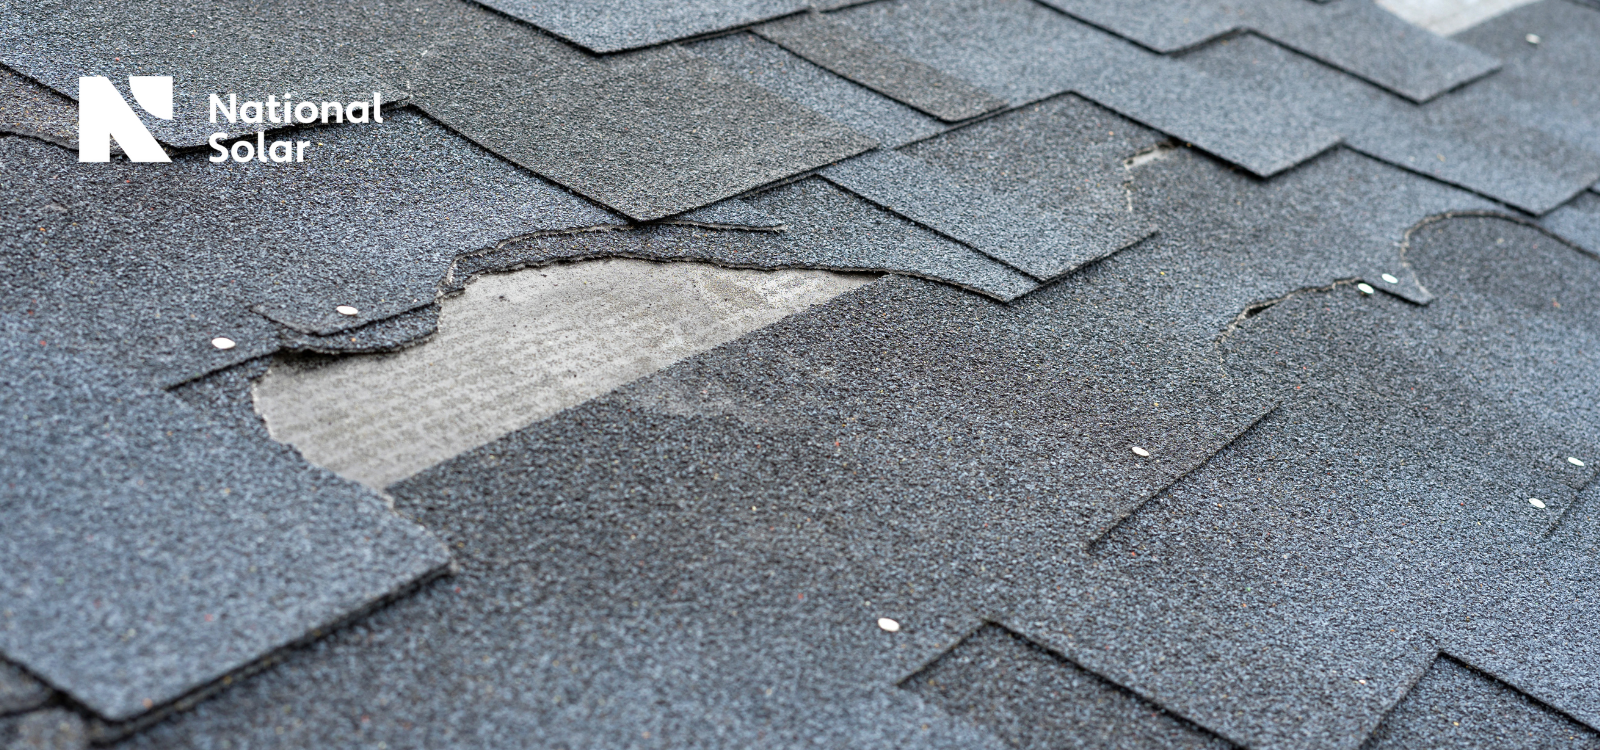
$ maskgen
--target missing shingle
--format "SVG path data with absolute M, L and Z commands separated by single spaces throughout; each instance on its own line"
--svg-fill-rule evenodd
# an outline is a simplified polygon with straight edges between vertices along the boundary
M 643 376 L 869 282 L 875 277 L 800 270 L 776 271 L 731 270 L 697 263 L 662 263 L 616 258 L 542 266 L 522 272 L 482 276 L 440 307 L 436 334 L 425 345 L 390 354 L 316 359 L 282 358 L 253 388 L 255 404 L 275 439 L 295 446 L 308 460 L 376 489 Z
M 1230 743 L 1159 706 L 998 624 L 986 624 L 921 670 L 900 683 L 900 687 L 945 710 L 986 729 L 1011 746 L 1025 750 L 1073 748 L 1231 747 Z

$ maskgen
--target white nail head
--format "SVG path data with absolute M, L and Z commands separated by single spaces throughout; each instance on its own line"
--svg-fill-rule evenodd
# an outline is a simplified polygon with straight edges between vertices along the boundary
M 212 339 L 210 343 L 218 350 L 228 350 L 232 349 L 236 346 L 236 342 L 231 339 L 224 337 L 217 337 Z
M 1567 460 L 1569 463 L 1575 466 L 1582 467 L 1586 464 L 1581 460 L 1575 457 L 1568 457 Z
M 1396 276 L 1392 275 L 1393 274 L 1384 273 L 1381 277 L 1383 281 L 1389 284 L 1398 284 L 1399 280 Z
M 879 628 L 890 633 L 894 633 L 900 631 L 900 625 L 896 620 L 888 618 L 880 618 L 876 621 Z
M 1133 446 L 1131 449 L 1134 454 L 1141 457 L 1148 457 L 1152 454 L 1147 450 L 1138 446 Z
M 1529 498 L 1528 500 L 1529 504 L 1536 508 L 1543 509 L 1546 507 L 1546 504 L 1538 498 Z
M 1361 294 L 1370 296 L 1374 294 L 1375 292 L 1374 288 L 1365 283 L 1357 283 L 1357 289 Z
M 1533 34 L 1526 34 L 1525 39 L 1528 43 L 1532 45 L 1536 45 L 1540 44 L 1542 40 L 1539 35 Z
M 340 305 L 335 308 L 336 313 L 346 316 L 355 316 L 359 314 L 359 309 L 355 307 L 347 305 Z

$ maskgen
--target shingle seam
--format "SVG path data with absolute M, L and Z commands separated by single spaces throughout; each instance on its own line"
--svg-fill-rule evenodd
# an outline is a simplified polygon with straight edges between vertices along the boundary
M 1129 505 L 1117 514 L 1106 527 L 1092 535 L 1082 543 L 1082 550 L 1087 555 L 1094 556 L 1104 548 L 1104 544 L 1131 518 L 1150 503 L 1162 497 L 1176 484 L 1208 464 L 1213 457 L 1239 442 L 1255 430 L 1279 409 L 1283 402 L 1281 398 L 1271 403 L 1232 436 L 1208 454 L 1194 461 L 1191 466 L 1176 472 L 1165 472 L 1170 480 Z
M 458 564 L 453 560 L 420 577 L 409 584 L 308 632 L 301 637 L 277 648 L 251 663 L 194 688 L 181 696 L 124 721 L 107 721 L 63 693 L 64 701 L 78 712 L 90 718 L 88 725 L 91 742 L 96 745 L 109 744 L 156 724 L 175 714 L 183 713 L 236 683 L 273 667 L 291 654 L 359 621 L 390 604 L 409 597 L 423 587 L 456 573 Z
M 1059 647 L 1060 639 L 1056 633 L 1035 633 L 1022 623 L 1009 624 L 1003 620 L 992 623 L 1009 631 L 1116 688 L 1141 699 L 1188 724 L 1223 740 L 1236 748 L 1248 748 L 1252 745 L 1244 739 L 1232 736 L 1227 732 L 1211 726 L 1167 704 L 1155 696 L 1111 677 L 1105 670 L 1094 667 L 1090 662 L 1075 654 L 1079 650 L 1069 645 L 1065 648 Z
M 1438 658 L 1447 659 L 1471 671 L 1485 676 L 1504 685 L 1529 699 L 1538 706 L 1596 732 L 1600 734 L 1600 721 L 1585 720 L 1582 715 L 1562 708 L 1559 699 L 1552 699 L 1535 690 L 1517 684 L 1514 680 L 1491 669 L 1479 666 L 1460 651 L 1449 646 L 1450 639 L 1434 637 L 1441 645 L 1438 650 Z

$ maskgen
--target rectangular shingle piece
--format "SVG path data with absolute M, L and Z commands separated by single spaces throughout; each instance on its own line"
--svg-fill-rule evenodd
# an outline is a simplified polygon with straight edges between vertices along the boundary
M 1146 227 L 1099 227 L 1095 221 L 1073 222 L 1005 198 L 924 161 L 892 151 L 878 151 L 823 170 L 823 177 L 880 205 L 967 244 L 1000 261 L 1044 282 L 1135 242 L 1154 231 Z
M 611 53 L 687 38 L 767 20 L 805 9 L 810 4 L 804 0 L 479 0 L 483 4 L 532 24 L 594 52 Z
M 139 380 L 100 368 L 5 319 L 0 319 L 0 406 L 9 427 L 0 431 L 0 473 L 4 478 L 0 527 L 0 653 L 109 720 L 125 719 L 180 697 L 364 609 L 448 565 L 449 555 L 428 531 L 392 513 L 370 492 L 302 462 L 294 452 L 259 435 L 241 434 L 211 420 L 167 392 L 141 391 Z
M 475 71 L 452 86 L 441 86 L 425 95 L 424 109 L 486 148 L 637 220 L 652 220 L 698 208 L 804 171 L 820 167 L 871 148 L 877 142 L 777 96 L 685 50 L 669 47 L 554 70 L 512 59 L 503 61 L 514 72 Z
M 1242 0 L 1225 4 L 1198 0 L 1042 0 L 1061 11 L 1165 54 L 1193 47 L 1235 30 L 1247 28 L 1419 103 L 1494 71 L 1499 65 L 1495 59 L 1472 48 L 1411 25 L 1367 0 L 1338 0 L 1324 4 L 1287 0 Z
M 953 2 L 901 0 L 859 6 L 834 14 L 868 36 L 908 56 L 1001 95 L 1015 107 L 1072 90 L 1122 114 L 1203 149 L 1261 176 L 1270 176 L 1305 161 L 1339 142 L 1339 135 L 1310 118 L 1241 87 L 1236 82 L 1213 78 L 1179 60 L 1159 56 L 1026 0 L 957 0 Z
M 755 27 L 756 33 L 800 56 L 841 76 L 947 122 L 964 120 L 1005 107 L 1007 102 L 971 84 L 901 55 L 863 35 L 851 27 L 813 12 Z

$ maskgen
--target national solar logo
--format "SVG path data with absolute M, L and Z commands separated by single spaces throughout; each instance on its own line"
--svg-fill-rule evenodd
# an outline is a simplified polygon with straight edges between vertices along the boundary
M 144 121 L 106 76 L 84 76 L 79 79 L 79 162 L 110 162 L 110 144 L 114 140 L 132 162 L 170 162 L 170 157 L 149 130 Z M 238 94 L 229 92 L 225 102 L 220 94 L 208 95 L 209 122 L 265 126 L 383 122 L 381 93 L 374 92 L 370 101 L 364 99 L 350 102 L 295 100 L 287 92 L 280 101 L 274 93 L 261 100 L 240 101 Z M 244 137 L 227 144 L 228 132 L 214 132 L 207 143 L 216 152 L 208 158 L 212 163 L 237 162 L 287 163 L 304 161 L 310 141 L 278 139 L 267 142 L 264 128 L 257 128 L 254 140 Z M 174 120 L 172 76 L 131 76 L 127 79 L 136 104 L 149 116 L 162 120 Z

